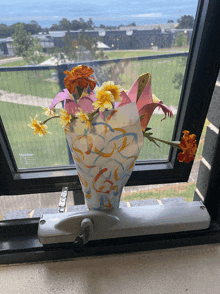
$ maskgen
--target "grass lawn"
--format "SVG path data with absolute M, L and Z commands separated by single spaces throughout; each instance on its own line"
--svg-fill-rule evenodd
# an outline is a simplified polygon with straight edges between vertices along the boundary
M 23 71 L 15 72 L 17 71 L 9 72 L 11 71 L 5 72 L 0 72 L 0 89 L 6 91 L 13 93 L 36 96 L 41 97 L 54 98 L 60 90 L 59 85 L 57 81 L 53 82 L 49 80 L 52 78 L 52 73 L 57 71 L 52 69 L 50 70 L 27 71 Z
M 43 120 L 46 118 L 43 114 L 43 109 L 39 107 L 29 106 L 16 104 L 14 103 L 0 102 L 0 115 L 3 121 L 12 150 L 18 166 L 20 168 L 27 168 L 60 165 L 68 165 L 69 163 L 68 155 L 66 138 L 59 119 L 55 119 L 47 123 L 48 129 L 52 134 L 47 134 L 47 136 L 40 137 L 37 135 L 33 135 L 33 130 L 27 126 L 30 122 L 30 117 L 34 118 L 37 113 L 39 120 Z M 32 154 L 29 156 L 23 156 L 26 154 Z
M 189 50 L 188 46 L 187 48 L 182 47 L 184 48 L 166 48 L 158 50 L 153 51 L 151 50 L 141 50 L 143 51 L 137 50 L 129 51 L 125 50 L 111 51 L 104 51 L 105 55 L 107 55 L 109 59 L 112 59 L 130 57 L 146 56 L 153 55 L 164 54 L 177 53 L 174 51 L 181 52 L 179 51 L 183 51 L 187 52 Z

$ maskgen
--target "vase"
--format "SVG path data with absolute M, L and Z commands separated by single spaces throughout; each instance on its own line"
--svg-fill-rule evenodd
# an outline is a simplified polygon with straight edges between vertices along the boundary
M 103 119 L 98 113 L 93 117 L 91 130 L 85 129 L 85 124 L 78 119 L 72 122 L 68 131 L 65 131 L 67 140 L 70 147 L 82 188 L 87 206 L 89 210 L 103 210 L 115 208 L 119 208 L 120 199 L 123 188 L 127 182 L 134 168 L 135 162 L 138 157 L 140 151 L 143 144 L 143 135 L 136 103 L 135 102 L 114 109 L 103 112 Z

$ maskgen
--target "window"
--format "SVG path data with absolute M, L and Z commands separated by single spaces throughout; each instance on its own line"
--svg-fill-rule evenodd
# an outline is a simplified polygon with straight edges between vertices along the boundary
M 173 134 L 173 140 L 179 140 L 183 129 L 188 129 L 196 135 L 197 140 L 199 140 L 208 110 L 220 63 L 220 47 L 216 39 L 219 33 L 220 24 L 217 12 L 220 5 L 217 1 L 212 0 L 208 1 L 199 1 L 195 25 L 189 52 L 178 111 Z M 2 195 L 12 195 L 28 193 L 61 191 L 62 186 L 66 184 L 70 184 L 70 190 L 79 189 L 80 187 L 79 181 L 75 170 L 74 165 L 63 165 L 56 167 L 39 167 L 31 169 L 18 169 L 7 135 L 4 129 L 4 120 L 1 122 L 0 145 L 1 164 L 0 169 L 0 191 Z M 138 161 L 132 174 L 127 184 L 131 186 L 138 185 L 154 184 L 187 181 L 192 165 L 183 165 L 176 160 L 176 150 L 170 150 L 168 158 L 164 160 L 161 159 L 148 161 L 144 160 Z M 35 260 L 31 251 L 36 250 L 42 250 L 36 238 L 37 219 L 28 221 L 17 221 L 1 224 L 2 236 L 11 236 L 18 249 L 26 248 L 31 259 Z M 163 239 L 167 238 L 167 242 L 171 245 L 173 240 L 176 240 L 176 244 L 184 239 L 182 244 L 186 244 L 193 235 L 193 233 L 178 235 L 171 237 L 167 236 L 154 237 L 147 240 L 143 237 L 138 238 L 138 243 L 136 248 L 153 248 L 154 244 L 160 247 Z M 132 245 L 137 238 L 130 238 L 129 240 L 109 241 L 108 245 L 102 252 L 108 252 L 108 246 L 115 244 L 123 244 L 132 250 Z M 20 243 L 16 238 L 22 230 L 26 243 L 24 248 L 24 240 Z M 58 72 L 61 76 L 65 65 L 58 66 Z M 55 249 L 49 252 L 53 257 L 60 251 Z M 202 236 L 199 232 L 194 234 L 198 239 Z M 117 248 L 113 246 L 112 252 L 117 252 Z M 95 248 L 91 247 L 89 252 L 95 252 Z M 35 69 L 30 67 L 26 71 L 32 71 Z M 93 246 L 98 246 L 103 243 L 98 242 Z M 67 256 L 71 255 L 69 249 Z M 61 257 L 62 253 L 57 254 Z

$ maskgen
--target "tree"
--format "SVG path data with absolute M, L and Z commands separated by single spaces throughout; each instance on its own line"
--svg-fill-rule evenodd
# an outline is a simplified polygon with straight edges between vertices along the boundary
M 78 30 L 82 27 L 81 26 L 80 22 L 76 20 L 72 20 L 71 23 L 71 30 Z
M 87 23 L 85 22 L 83 18 L 79 18 L 79 23 L 80 21 L 81 28 L 83 31 L 87 29 L 88 27 Z
M 137 23 L 133 22 L 132 23 L 127 26 L 136 26 L 136 24 Z
M 192 29 L 194 24 L 194 17 L 190 15 L 183 15 L 185 16 L 181 16 L 181 19 L 177 19 L 178 24 L 179 23 L 177 27 L 177 29 Z
M 0 38 L 5 38 L 9 36 L 9 29 L 7 25 L 2 23 L 0 25 Z
M 89 29 L 93 29 L 94 27 L 94 23 L 90 17 L 89 20 L 87 22 L 87 26 Z
M 182 33 L 179 33 L 175 40 L 175 46 L 179 47 L 183 47 L 181 46 L 187 45 L 187 35 L 186 37 L 185 33 L 181 32 Z
M 61 29 L 60 30 L 60 25 L 54 24 L 52 24 L 50 28 L 51 31 L 60 31 Z
M 31 35 L 36 34 L 42 31 L 41 25 L 40 27 L 37 22 L 33 20 L 28 24 L 24 24 L 24 28 L 26 31 L 31 33 Z
M 15 32 L 12 36 L 13 40 L 12 44 L 15 48 L 15 55 L 23 57 L 25 61 L 29 64 L 36 64 L 40 62 L 41 62 L 43 56 L 42 55 L 43 50 L 38 38 L 33 38 L 30 33 L 29 33 L 24 29 L 24 25 L 22 23 L 18 23 L 15 28 Z
M 30 47 L 32 43 L 32 38 L 30 33 L 26 33 L 28 32 L 24 29 L 24 25 L 22 23 L 18 23 L 15 28 L 15 33 L 12 35 L 13 41 L 12 45 L 15 46 L 15 52 L 16 56 L 20 56 L 24 57 L 25 56 L 25 52 L 27 52 Z
M 65 55 L 69 60 L 77 60 L 77 56 L 76 52 L 77 46 L 78 45 L 76 41 L 73 41 L 73 40 L 70 34 L 66 33 L 63 40 L 65 44 L 63 47 L 63 51 L 64 55 L 63 54 L 62 56 L 64 59 L 65 62 L 65 59 L 64 54 Z
M 97 46 L 97 42 L 99 39 L 87 35 L 83 32 L 81 32 L 78 37 L 77 39 L 73 39 L 71 35 L 71 33 L 66 33 L 64 39 L 65 45 L 63 48 L 63 52 L 66 57 L 70 60 L 79 61 L 88 60 L 107 59 L 108 57 L 104 55 L 103 51 L 99 50 Z
M 62 31 L 64 30 L 68 30 L 67 31 L 71 30 L 71 23 L 68 19 L 64 18 L 60 21 L 59 20 L 59 24 Z
M 174 21 L 172 20 L 168 20 L 167 23 L 174 23 Z
M 32 43 L 25 55 L 24 60 L 29 64 L 38 64 L 43 61 L 43 49 L 38 38 L 32 38 Z

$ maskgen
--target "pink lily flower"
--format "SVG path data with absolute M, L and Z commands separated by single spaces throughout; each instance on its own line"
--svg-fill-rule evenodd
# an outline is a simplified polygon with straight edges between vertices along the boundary
M 64 89 L 63 92 L 58 93 L 54 99 L 53 100 L 49 108 L 51 109 L 56 106 L 59 102 L 64 101 L 64 109 L 70 114 L 74 116 L 75 116 L 76 112 L 80 111 L 79 108 L 81 108 L 84 112 L 89 111 L 87 112 L 92 113 L 94 110 L 94 106 L 93 108 L 92 104 L 96 99 L 94 94 L 93 91 L 89 95 L 81 97 L 78 101 L 78 103 L 77 103 L 74 101 L 72 96 L 67 89 Z
M 136 102 L 136 105 L 138 109 L 139 114 L 140 118 L 142 115 L 143 117 L 141 120 L 141 127 L 144 132 L 148 124 L 152 114 L 156 107 L 158 107 L 162 109 L 165 115 L 165 116 L 161 121 L 165 119 L 167 114 L 169 117 L 173 117 L 173 114 L 171 110 L 168 106 L 164 105 L 162 101 L 155 97 L 153 97 L 151 89 L 151 76 L 148 75 L 150 74 L 144 74 L 138 78 L 127 93 L 126 94 L 123 90 L 120 95 L 122 99 L 120 102 L 115 104 L 115 108 L 125 105 L 129 103 Z M 137 98 L 138 92 L 138 88 L 142 88 L 144 90 L 140 91 L 140 95 L 138 100 Z

